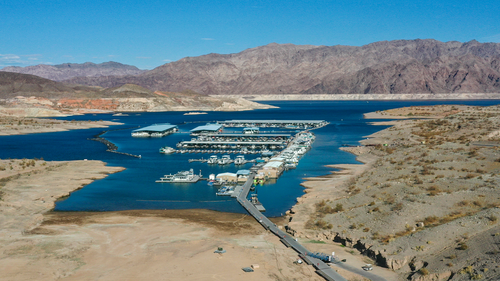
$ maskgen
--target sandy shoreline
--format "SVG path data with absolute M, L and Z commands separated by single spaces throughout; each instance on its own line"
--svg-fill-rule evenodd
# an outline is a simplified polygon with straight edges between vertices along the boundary
M 12 160 L 0 160 L 1 197 L 0 206 L 0 265 L 3 269 L 0 280 L 52 280 L 56 279 L 73 280 L 122 280 L 139 279 L 162 280 L 167 276 L 169 280 L 322 280 L 310 266 L 293 264 L 297 257 L 296 253 L 283 245 L 276 236 L 264 230 L 252 217 L 245 214 L 224 213 L 206 210 L 136 210 L 117 212 L 51 212 L 56 200 L 110 173 L 120 172 L 123 168 L 106 166 L 102 161 L 66 161 L 48 162 L 41 160 Z M 341 256 L 348 257 L 353 264 L 364 264 L 362 255 L 354 257 L 343 248 L 336 245 L 318 244 L 312 239 L 300 239 L 311 250 L 324 250 L 335 251 Z M 260 267 L 252 273 L 245 273 L 240 269 L 257 263 Z M 222 246 L 227 252 L 221 255 L 213 251 Z M 286 223 L 282 218 L 275 218 L 275 222 L 279 225 Z M 345 276 L 355 278 L 350 272 L 342 272 Z
M 40 133 L 45 133 L 65 131 L 80 129 L 99 128 L 106 128 L 115 125 L 122 125 L 123 123 L 107 121 L 73 121 L 50 119 L 45 119 L 21 117 L 1 116 L 0 119 L 0 135 L 16 135 Z

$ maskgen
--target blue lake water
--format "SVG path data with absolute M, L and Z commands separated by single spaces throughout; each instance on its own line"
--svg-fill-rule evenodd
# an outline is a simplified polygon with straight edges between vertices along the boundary
M 118 146 L 118 151 L 141 155 L 140 159 L 114 153 L 107 152 L 104 144 L 88 139 L 105 130 L 100 128 L 62 132 L 0 137 L 0 158 L 43 158 L 47 160 L 78 160 L 85 159 L 106 161 L 108 165 L 126 167 L 124 171 L 94 182 L 75 192 L 68 198 L 57 203 L 55 210 L 64 211 L 108 211 L 138 209 L 175 209 L 202 208 L 221 211 L 243 213 L 247 212 L 232 198 L 215 196 L 216 187 L 208 186 L 204 180 L 194 184 L 159 184 L 154 181 L 164 175 L 193 168 L 197 174 L 200 170 L 205 177 L 212 173 L 235 172 L 239 169 L 249 168 L 251 164 L 237 168 L 233 164 L 225 166 L 210 166 L 204 163 L 188 162 L 190 158 L 208 158 L 211 154 L 178 154 L 164 155 L 157 152 L 159 148 L 166 145 L 174 147 L 178 141 L 191 139 L 188 130 L 211 121 L 236 119 L 285 120 L 289 119 L 326 120 L 331 123 L 327 126 L 314 131 L 316 138 L 311 150 L 304 155 L 296 169 L 285 172 L 275 183 L 261 186 L 257 188 L 259 199 L 267 209 L 266 216 L 279 216 L 294 205 L 297 197 L 303 196 L 303 189 L 300 184 L 304 177 L 318 176 L 330 173 L 332 169 L 324 166 L 329 164 L 356 163 L 354 156 L 337 149 L 344 144 L 356 145 L 363 137 L 385 128 L 381 126 L 372 126 L 367 123 L 375 120 L 363 120 L 363 113 L 412 105 L 461 104 L 486 106 L 500 104 L 499 100 L 485 100 L 480 101 L 308 101 L 266 102 L 280 108 L 276 109 L 236 112 L 210 112 L 204 115 L 192 115 L 184 116 L 184 112 L 132 113 L 128 116 L 115 116 L 104 114 L 74 116 L 58 119 L 77 120 L 112 120 L 125 124 L 110 127 L 108 132 L 102 136 Z M 169 123 L 179 125 L 180 132 L 160 138 L 132 138 L 130 132 L 139 126 L 143 127 L 156 123 Z M 254 158 L 258 155 L 244 155 L 248 159 Z

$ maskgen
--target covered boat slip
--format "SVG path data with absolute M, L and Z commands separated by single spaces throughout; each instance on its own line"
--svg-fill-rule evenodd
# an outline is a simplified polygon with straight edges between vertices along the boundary
M 219 124 L 206 124 L 208 125 L 199 126 L 191 130 L 190 129 L 191 135 L 210 134 L 219 133 L 223 130 L 222 129 L 223 126 Z
M 148 126 L 143 128 L 137 129 L 132 131 L 131 135 L 135 137 L 162 137 L 164 136 L 175 132 L 179 130 L 177 125 L 172 125 L 168 123 L 164 123 L 166 124 L 156 124 Z
M 256 142 L 269 141 L 284 141 L 288 140 L 293 136 L 290 134 L 209 134 L 205 135 L 198 136 L 197 141 L 224 141 L 243 142 L 247 142 L 252 141 Z
M 286 141 L 213 141 L 209 140 L 205 141 L 195 140 L 189 141 L 183 141 L 178 143 L 177 147 L 182 148 L 213 148 L 236 149 L 241 149 L 242 147 L 246 147 L 254 149 L 256 148 L 269 149 L 282 149 L 286 147 L 288 142 Z
M 224 127 L 276 127 L 294 129 L 301 129 L 314 128 L 321 127 L 328 124 L 328 122 L 324 120 L 227 120 L 225 121 L 220 121 L 217 123 L 224 125 Z

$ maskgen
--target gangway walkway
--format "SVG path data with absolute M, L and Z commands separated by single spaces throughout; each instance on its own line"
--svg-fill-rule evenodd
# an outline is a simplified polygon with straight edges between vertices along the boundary
M 255 207 L 247 198 L 250 189 L 256 173 L 252 172 L 249 176 L 240 193 L 237 197 L 237 201 L 264 227 L 278 236 L 283 244 L 294 249 L 306 263 L 313 265 L 317 269 L 316 273 L 327 280 L 336 281 L 347 281 L 346 279 L 321 260 L 307 255 L 311 252 L 303 246 L 287 233 L 281 230 Z M 334 263 L 334 265 L 349 271 L 356 273 L 374 281 L 385 281 L 387 280 L 372 273 L 367 272 L 361 269 L 355 268 L 346 264 L 341 262 L 342 263 Z

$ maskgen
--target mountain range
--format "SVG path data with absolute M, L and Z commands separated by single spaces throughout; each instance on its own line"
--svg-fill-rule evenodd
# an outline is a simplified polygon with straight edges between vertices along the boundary
M 249 96 L 255 95 L 310 94 L 395 94 L 418 93 L 432 94 L 441 93 L 500 93 L 500 43 L 480 43 L 475 40 L 463 43 L 454 41 L 445 42 L 429 39 L 383 41 L 361 46 L 323 46 L 280 44 L 275 43 L 245 50 L 234 54 L 210 54 L 197 57 L 187 57 L 177 61 L 165 64 L 149 71 L 142 71 L 134 67 L 112 62 L 100 64 L 87 63 L 83 64 L 65 64 L 54 66 L 41 65 L 22 68 L 16 67 L 8 67 L 1 70 L 28 73 L 67 83 L 108 88 L 129 84 L 135 84 L 153 91 L 181 92 L 188 89 L 204 95 L 216 95 Z
M 282 44 L 272 44 L 250 49 L 234 54 L 210 54 L 197 57 L 188 57 L 161 66 L 141 74 L 118 77 L 109 76 L 91 77 L 76 77 L 65 81 L 71 83 L 96 86 L 111 87 L 129 83 L 140 85 L 151 90 L 170 91 L 176 92 L 188 89 L 207 95 L 244 95 L 309 94 L 391 94 L 414 93 L 500 93 L 500 43 L 481 43 L 473 41 L 463 43 L 454 41 L 444 42 L 430 39 L 422 40 L 418 39 L 375 42 L 361 47 L 349 46 L 321 46 Z
M 25 67 L 11 66 L 6 67 L 0 70 L 1 71 L 35 75 L 40 77 L 49 79 L 55 81 L 62 81 L 75 77 L 115 76 L 136 75 L 145 71 L 133 66 L 110 61 L 98 64 L 87 62 L 82 64 L 74 63 L 68 63 L 56 65 L 47 65 L 43 64 Z

